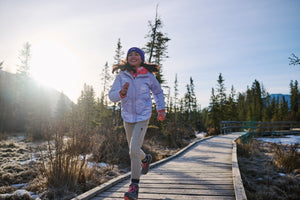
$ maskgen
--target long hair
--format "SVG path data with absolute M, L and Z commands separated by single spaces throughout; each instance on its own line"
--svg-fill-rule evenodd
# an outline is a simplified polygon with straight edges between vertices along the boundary
M 112 66 L 112 73 L 113 73 L 118 70 L 125 71 L 125 70 L 134 72 L 135 73 L 136 71 L 135 66 L 130 65 L 128 62 L 122 61 L 122 63 L 120 64 L 116 64 Z M 142 64 L 141 62 L 141 66 L 145 67 L 149 72 L 154 73 L 158 72 L 160 67 L 158 65 L 154 64 L 147 64 L 143 62 Z

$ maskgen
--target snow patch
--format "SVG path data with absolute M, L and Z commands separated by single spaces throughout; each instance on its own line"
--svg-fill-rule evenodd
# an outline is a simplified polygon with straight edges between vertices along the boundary
M 292 135 L 287 135 L 286 137 L 274 138 L 258 138 L 256 139 L 260 140 L 264 142 L 267 142 L 281 144 L 285 145 L 290 144 L 290 145 L 298 143 L 300 144 L 300 136 Z

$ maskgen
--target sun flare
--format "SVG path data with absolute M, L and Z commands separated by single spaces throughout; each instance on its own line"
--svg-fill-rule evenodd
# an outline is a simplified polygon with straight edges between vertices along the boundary
M 54 41 L 46 40 L 48 41 L 41 41 L 36 44 L 32 46 L 32 61 L 31 74 L 34 79 L 43 84 L 58 90 L 58 91 L 62 91 L 72 99 L 76 98 L 77 92 L 77 88 L 80 77 L 80 65 L 78 59 L 72 51 L 71 49 L 61 43 Z

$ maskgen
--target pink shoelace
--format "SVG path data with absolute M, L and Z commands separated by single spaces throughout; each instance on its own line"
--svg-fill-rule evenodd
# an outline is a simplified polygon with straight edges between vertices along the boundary
M 142 163 L 142 167 L 145 168 L 146 168 L 146 167 L 148 163 L 147 161 L 146 163 Z
M 131 193 L 136 192 L 137 188 L 137 185 L 133 184 L 129 186 L 129 191 L 127 191 Z

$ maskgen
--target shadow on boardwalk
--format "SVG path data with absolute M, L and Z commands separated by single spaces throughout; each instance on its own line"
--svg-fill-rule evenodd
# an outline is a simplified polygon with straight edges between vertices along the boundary
M 146 175 L 141 177 L 140 184 L 139 199 L 144 199 L 153 200 L 157 199 L 168 200 L 174 199 L 187 200 L 191 199 L 212 200 L 236 200 L 233 182 L 232 167 L 232 141 L 244 133 L 239 132 L 230 134 L 217 136 L 198 141 L 188 147 L 180 153 L 171 157 L 166 160 L 152 164 L 150 172 Z M 112 200 L 123 199 L 123 195 L 128 189 L 130 178 L 130 173 L 118 178 L 103 186 L 100 186 L 73 199 L 82 199 L 101 200 L 99 199 Z

